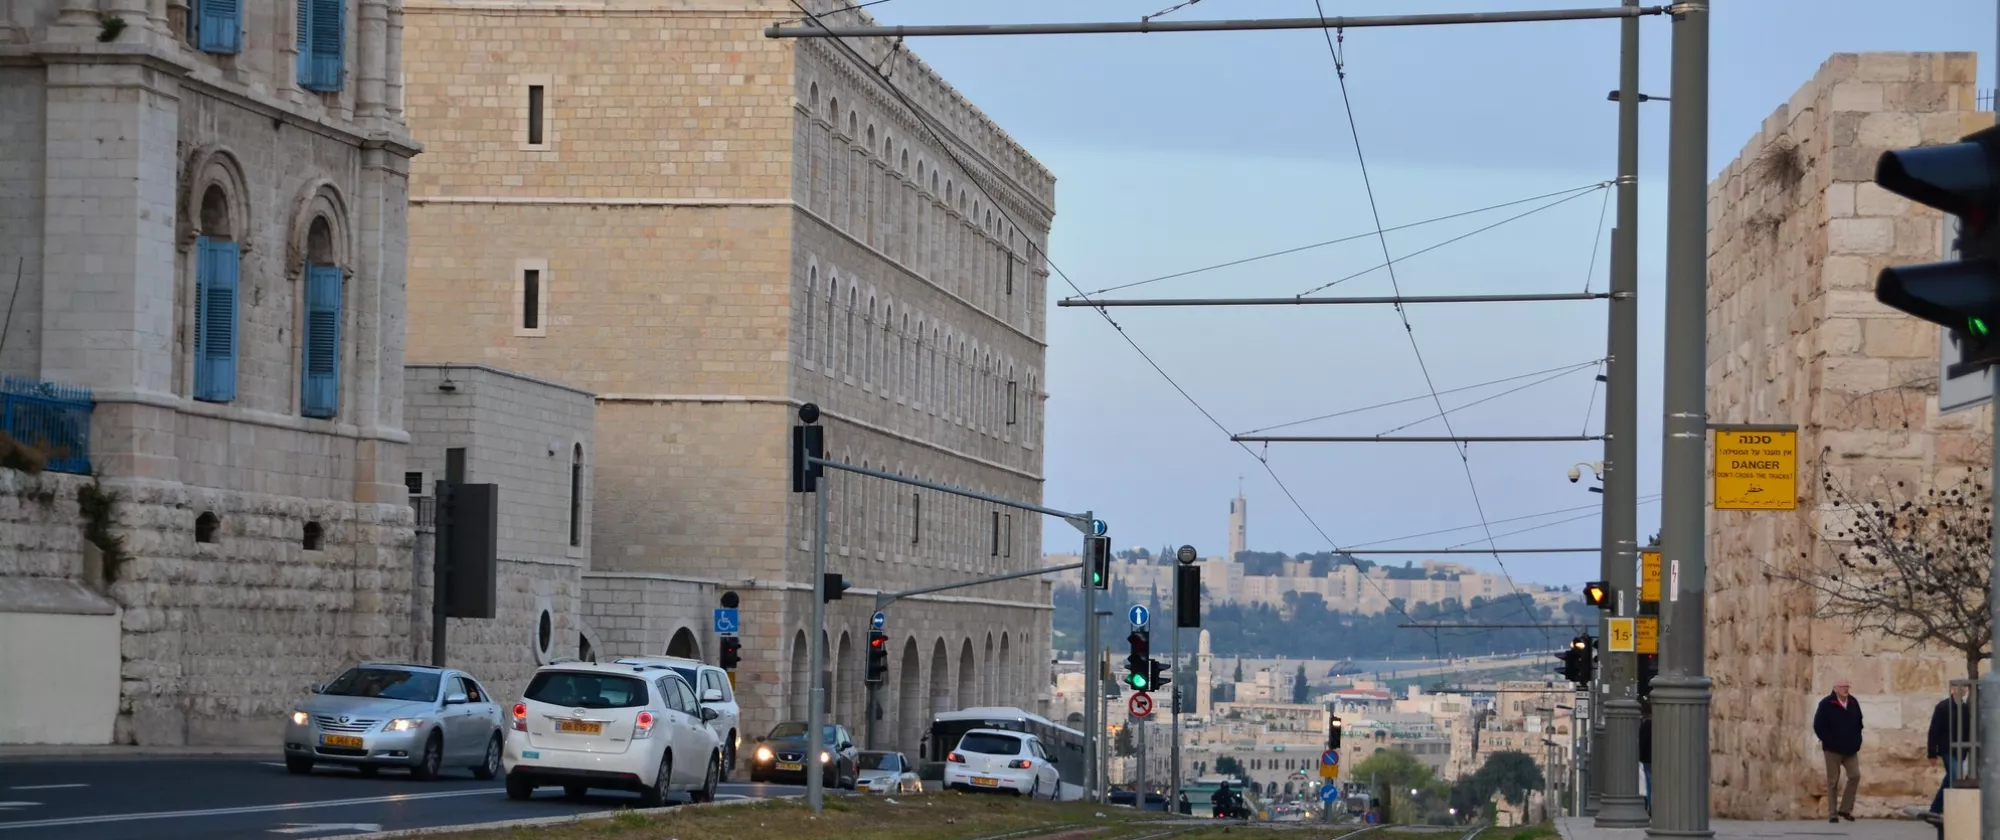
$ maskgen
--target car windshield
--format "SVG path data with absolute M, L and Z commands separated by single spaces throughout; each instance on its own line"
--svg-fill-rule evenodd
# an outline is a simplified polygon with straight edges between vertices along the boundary
M 890 753 L 862 753 L 859 758 L 860 769 L 867 770 L 877 770 L 900 771 L 902 767 L 899 755 Z
M 647 701 L 646 683 L 640 679 L 613 674 L 559 671 L 544 671 L 534 676 L 524 693 L 525 698 L 539 703 L 580 708 L 625 708 L 645 705 Z
M 1014 736 L 986 733 L 968 733 L 961 741 L 958 748 L 961 751 L 992 755 L 1018 755 L 1021 750 L 1021 739 Z
M 380 668 L 351 668 L 328 684 L 322 693 L 327 695 L 378 698 L 405 701 L 431 701 L 436 700 L 440 684 L 440 675 L 436 673 Z
M 677 666 L 670 666 L 670 669 L 677 673 L 685 679 L 691 687 L 700 685 L 700 681 L 698 673 L 695 669 Z M 697 689 L 696 694 L 700 693 Z
M 803 740 L 807 738 L 808 731 L 806 724 L 799 722 L 787 722 L 776 725 L 771 731 L 768 740 Z M 823 739 L 830 747 L 838 741 L 838 726 L 827 725 L 823 729 Z

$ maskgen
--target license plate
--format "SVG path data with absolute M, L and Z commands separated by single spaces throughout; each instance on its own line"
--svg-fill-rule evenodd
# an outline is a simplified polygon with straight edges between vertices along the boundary
M 989 787 L 995 787 L 999 785 L 999 780 L 995 778 L 985 777 L 975 777 L 974 784 L 978 786 Z
M 793 763 L 781 762 L 776 765 L 779 771 L 790 772 L 795 772 L 802 771 L 802 764 L 798 763 Z
M 527 759 L 539 759 L 540 755 L 538 751 L 530 751 L 524 750 L 522 753 L 522 758 Z
M 321 740 L 322 745 L 349 748 L 361 748 L 364 744 L 363 739 L 357 736 L 339 735 L 322 735 Z
M 595 735 L 601 734 L 604 725 L 599 722 L 594 722 L 563 720 L 557 720 L 555 729 L 560 733 Z

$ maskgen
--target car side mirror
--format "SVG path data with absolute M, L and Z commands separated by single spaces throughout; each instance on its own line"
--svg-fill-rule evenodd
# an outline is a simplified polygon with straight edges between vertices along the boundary
M 448 694 L 445 698 L 444 705 L 451 705 L 464 704 L 468 703 L 468 696 L 462 692 L 455 692 Z
M 703 707 L 700 711 L 700 717 L 705 722 L 712 722 L 720 718 L 720 712 L 712 708 Z
M 706 703 L 719 703 L 723 702 L 723 696 L 721 690 L 712 688 L 704 691 L 701 696 L 701 702 Z
M 314 694 L 324 694 L 329 683 L 315 683 L 307 686 L 307 692 Z
M 854 746 L 853 742 L 843 741 L 836 747 L 836 751 L 845 751 L 853 748 Z

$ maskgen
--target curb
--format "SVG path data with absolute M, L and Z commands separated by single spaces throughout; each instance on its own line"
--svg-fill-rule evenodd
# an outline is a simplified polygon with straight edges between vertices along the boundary
M 282 761 L 282 751 L 265 746 L 224 746 L 202 747 L 172 746 L 89 745 L 0 745 L 0 763 L 40 760 L 80 761 L 95 760 L 183 759 L 194 758 L 263 758 L 273 761 Z
M 554 827 L 613 818 L 626 813 L 656 816 L 682 812 L 697 808 L 713 808 L 737 806 L 766 802 L 804 799 L 803 794 L 789 796 L 752 798 L 704 803 L 694 803 L 650 809 L 618 809 L 570 815 L 427 827 L 365 834 L 348 835 L 344 840 L 384 840 L 454 833 L 524 828 Z

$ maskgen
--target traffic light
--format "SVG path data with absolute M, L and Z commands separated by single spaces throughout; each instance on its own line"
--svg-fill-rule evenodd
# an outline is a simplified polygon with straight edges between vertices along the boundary
M 1657 676 L 1659 668 L 1657 654 L 1641 654 L 1639 658 L 1639 671 L 1637 683 L 1637 696 L 1646 698 L 1650 693 L 1653 679 Z
M 824 596 L 823 600 L 827 602 L 842 599 L 844 591 L 852 587 L 845 581 L 843 574 L 830 572 L 824 574 Z
M 1173 666 L 1155 659 L 1149 659 L 1148 682 L 1146 690 L 1151 691 L 1158 691 L 1172 681 L 1165 673 Z
M 1569 681 L 1577 683 L 1587 683 L 1591 681 L 1594 673 L 1594 664 L 1592 648 L 1595 642 L 1585 633 L 1574 638 L 1563 655 L 1564 665 L 1563 674 Z
M 1338 715 L 1330 717 L 1328 743 L 1330 749 L 1337 749 L 1341 747 L 1343 728 L 1343 721 Z
M 1950 375 L 1973 371 L 2000 361 L 2000 267 L 2000 226 L 1994 225 L 2000 209 L 2000 125 L 1968 135 L 1960 143 L 1887 151 L 1878 159 L 1874 181 L 1885 190 L 1959 218 L 1958 260 L 1917 265 L 1885 267 L 1878 276 L 1875 295 L 1880 303 L 1949 329 L 1962 354 Z
M 816 492 L 824 471 L 822 466 L 807 459 L 824 457 L 824 427 L 813 425 L 799 425 L 793 427 L 791 472 L 793 493 Z
M 1107 590 L 1110 586 L 1110 571 L 1111 545 L 1109 536 L 1087 536 L 1085 540 L 1085 561 L 1089 576 L 1089 582 L 1092 587 L 1099 590 Z
M 734 636 L 726 636 L 721 638 L 721 644 L 719 660 L 719 666 L 726 670 L 734 670 L 740 662 L 741 643 L 739 638 Z
M 1186 628 L 1199 628 L 1201 624 L 1201 567 L 1193 564 L 1177 565 L 1175 580 L 1175 622 L 1177 627 Z
M 1130 649 L 1126 663 L 1127 673 L 1125 684 L 1137 691 L 1151 691 L 1152 668 L 1149 653 L 1149 632 L 1142 629 L 1133 631 L 1128 637 Z
M 884 681 L 888 666 L 888 635 L 882 631 L 871 631 L 869 639 L 869 649 L 867 654 L 866 681 L 872 683 L 880 683 Z
M 1608 583 L 1601 581 L 1593 581 L 1585 584 L 1583 591 L 1586 603 L 1591 606 L 1601 609 L 1612 609 L 1611 591 Z

